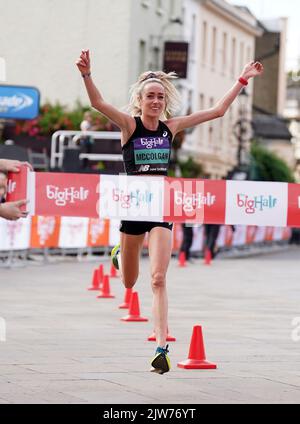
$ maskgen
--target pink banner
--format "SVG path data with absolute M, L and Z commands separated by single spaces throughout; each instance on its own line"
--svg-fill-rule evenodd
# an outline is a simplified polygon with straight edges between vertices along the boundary
M 300 185 L 296 184 L 264 182 L 187 179 L 180 179 L 164 177 L 146 177 L 142 176 L 71 174 L 53 173 L 32 173 L 26 167 L 18 174 L 10 174 L 8 185 L 8 201 L 27 198 L 31 201 L 28 206 L 30 215 L 98 218 L 105 219 L 118 219 L 143 221 L 202 223 L 250 226 L 288 227 L 286 226 L 300 227 Z M 247 238 L 251 241 L 255 235 L 248 233 Z M 268 233 L 265 238 L 269 241 L 273 235 Z

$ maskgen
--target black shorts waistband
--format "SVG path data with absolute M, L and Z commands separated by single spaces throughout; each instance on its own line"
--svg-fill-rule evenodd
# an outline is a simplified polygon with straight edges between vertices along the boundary
M 152 229 L 156 227 L 160 227 L 168 229 L 172 231 L 173 227 L 173 223 L 148 222 L 140 221 L 121 221 L 120 228 L 120 232 L 131 235 L 141 235 L 151 231 Z

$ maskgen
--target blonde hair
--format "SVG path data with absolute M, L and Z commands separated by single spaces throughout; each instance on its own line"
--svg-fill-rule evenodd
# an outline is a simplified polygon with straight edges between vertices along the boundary
M 132 85 L 130 92 L 130 102 L 128 108 L 129 113 L 133 116 L 140 116 L 142 112 L 140 105 L 140 100 L 144 89 L 147 84 L 155 82 L 160 84 L 163 86 L 165 93 L 165 100 L 166 106 L 164 111 L 160 118 L 163 119 L 167 119 L 171 117 L 179 108 L 181 103 L 180 98 L 179 92 L 171 81 L 178 78 L 177 74 L 174 72 L 167 73 L 160 71 L 155 72 L 149 71 L 140 75 L 137 82 Z

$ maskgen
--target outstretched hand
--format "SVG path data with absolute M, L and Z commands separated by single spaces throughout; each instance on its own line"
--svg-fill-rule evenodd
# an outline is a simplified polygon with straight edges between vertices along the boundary
M 253 61 L 245 66 L 244 68 L 241 76 L 246 79 L 247 79 L 258 76 L 263 74 L 264 70 L 264 69 L 263 65 L 259 62 L 255 62 Z
M 79 58 L 76 62 L 76 64 L 81 74 L 85 74 L 90 73 L 91 64 L 90 63 L 90 57 L 89 50 L 82 50 Z
M 11 220 L 14 221 L 20 218 L 25 218 L 28 216 L 28 212 L 22 210 L 24 206 L 28 204 L 30 202 L 27 200 L 18 200 L 20 201 L 10 202 L 4 203 L 0 205 L 0 217 L 1 217 L 7 220 Z
M 21 166 L 25 165 L 28 166 L 31 171 L 33 171 L 32 165 L 27 162 L 22 162 L 17 160 L 1 159 L 0 160 L 0 171 L 7 172 L 13 172 L 18 173 L 20 170 Z

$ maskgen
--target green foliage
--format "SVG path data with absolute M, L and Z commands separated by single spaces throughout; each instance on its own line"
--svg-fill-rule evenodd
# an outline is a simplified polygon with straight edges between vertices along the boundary
M 296 70 L 298 71 L 292 70 L 294 71 L 290 70 L 287 75 L 290 80 L 294 77 L 297 76 L 295 77 L 299 77 L 300 75 L 300 69 Z
M 59 130 L 70 130 L 75 131 L 80 130 L 80 124 L 83 118 L 84 111 L 90 110 L 90 108 L 82 105 L 79 101 L 77 101 L 74 108 L 70 110 L 64 105 L 58 103 L 52 104 L 50 102 L 46 102 L 40 109 L 40 113 L 37 119 L 26 121 L 17 121 L 16 126 L 16 134 L 26 134 L 32 136 L 48 136 Z M 91 111 L 93 116 L 95 125 L 101 130 L 105 130 L 108 123 L 107 119 L 95 111 Z
M 175 176 L 175 169 L 171 168 L 169 168 L 168 173 L 168 177 L 174 178 Z
M 183 178 L 198 178 L 202 176 L 203 172 L 203 170 L 202 165 L 194 161 L 193 157 L 189 157 L 186 161 L 179 161 L 179 164 L 181 172 Z
M 251 149 L 251 166 L 250 179 L 257 181 L 268 181 L 285 182 L 294 183 L 295 181 L 292 171 L 285 162 L 275 154 L 264 148 L 256 143 L 253 143 Z

